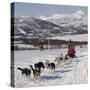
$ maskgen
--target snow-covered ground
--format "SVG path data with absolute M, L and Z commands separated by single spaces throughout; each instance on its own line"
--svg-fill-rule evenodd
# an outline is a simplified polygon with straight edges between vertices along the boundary
M 80 34 L 78 35 L 74 35 L 62 36 L 58 36 L 50 38 L 48 39 L 54 39 L 63 40 L 67 40 L 67 42 L 70 38 L 72 41 L 87 41 L 88 39 L 88 34 Z
M 41 51 L 37 50 L 25 51 L 15 51 L 15 80 L 14 78 L 15 82 L 15 87 L 24 87 L 41 86 L 47 86 L 60 85 L 77 84 L 87 84 L 88 82 L 88 52 L 87 47 L 82 47 L 84 48 L 77 47 L 76 50 L 76 54 L 78 58 L 74 58 L 64 62 L 62 65 L 56 66 L 56 68 L 55 72 L 47 72 L 43 70 L 41 74 L 41 75 L 40 79 L 36 80 L 35 79 L 32 74 L 30 78 L 31 79 L 24 77 L 26 76 L 22 76 L 20 71 L 17 70 L 17 67 L 23 67 L 21 68 L 25 67 L 29 68 L 28 65 L 34 65 L 34 63 L 41 61 L 45 62 L 46 60 L 50 60 L 52 62 L 54 61 L 55 57 L 61 53 L 65 54 L 67 50 L 68 49 L 53 49 Z

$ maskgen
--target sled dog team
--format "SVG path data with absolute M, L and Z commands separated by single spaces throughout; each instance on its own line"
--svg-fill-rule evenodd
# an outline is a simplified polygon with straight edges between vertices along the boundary
M 22 75 L 25 75 L 30 77 L 31 73 L 31 69 L 33 74 L 33 75 L 35 79 L 38 79 L 40 77 L 41 73 L 42 70 L 40 69 L 45 69 L 46 68 L 50 70 L 55 70 L 55 63 L 51 62 L 53 63 L 47 63 L 46 61 L 45 65 L 43 62 L 37 62 L 39 63 L 35 63 L 34 66 L 34 67 L 31 65 L 28 66 L 31 68 L 24 68 L 18 67 L 17 70 L 20 70 Z
M 70 58 L 68 57 L 65 55 L 65 57 L 62 53 L 59 57 L 58 55 L 53 62 L 50 62 L 50 60 L 46 60 L 46 62 L 45 63 L 40 61 L 40 62 L 34 64 L 34 66 L 32 65 L 27 65 L 31 68 L 24 68 L 18 67 L 17 70 L 20 70 L 22 75 L 24 75 L 30 77 L 31 73 L 31 71 L 33 75 L 35 79 L 36 79 L 40 78 L 41 72 L 42 74 L 42 69 L 46 71 L 46 72 L 50 72 L 55 71 L 56 66 L 61 65 L 61 63 Z

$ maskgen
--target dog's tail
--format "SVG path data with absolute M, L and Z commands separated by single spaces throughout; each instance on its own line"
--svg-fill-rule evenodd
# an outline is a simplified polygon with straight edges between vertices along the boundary
M 23 69 L 18 67 L 17 70 L 19 70 L 23 71 Z

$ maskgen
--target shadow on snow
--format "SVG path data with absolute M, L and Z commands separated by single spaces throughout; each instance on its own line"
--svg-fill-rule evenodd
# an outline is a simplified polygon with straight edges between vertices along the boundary
M 57 76 L 47 76 L 45 75 L 40 78 L 42 79 L 49 80 L 53 80 L 61 78 L 62 77 L 55 75 Z

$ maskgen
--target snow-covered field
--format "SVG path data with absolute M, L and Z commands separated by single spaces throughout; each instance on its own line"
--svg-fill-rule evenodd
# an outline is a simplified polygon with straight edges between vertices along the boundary
M 88 34 L 80 34 L 78 35 L 74 35 L 62 36 L 58 36 L 50 38 L 48 39 L 54 39 L 63 40 L 67 40 L 67 42 L 70 38 L 72 41 L 87 41 L 88 39 Z
M 54 61 L 55 57 L 61 53 L 65 54 L 67 50 L 68 49 L 53 49 L 41 51 L 37 50 L 25 51 L 15 51 L 15 80 L 14 78 L 15 82 L 15 87 L 25 87 L 42 86 L 47 86 L 60 85 L 77 84 L 87 84 L 88 82 L 88 53 L 87 46 L 86 46 L 82 48 L 78 47 L 76 49 L 76 54 L 78 58 L 74 58 L 67 61 L 66 61 L 60 65 L 56 66 L 56 68 L 55 72 L 46 72 L 44 69 L 41 74 L 40 79 L 36 80 L 35 79 L 32 74 L 30 78 L 31 79 L 24 77 L 26 76 L 22 76 L 20 71 L 17 70 L 17 67 L 23 67 L 21 68 L 25 67 L 29 68 L 28 64 L 29 65 L 32 65 L 37 62 L 41 61 L 45 62 L 46 60 L 50 60 L 52 62 Z

